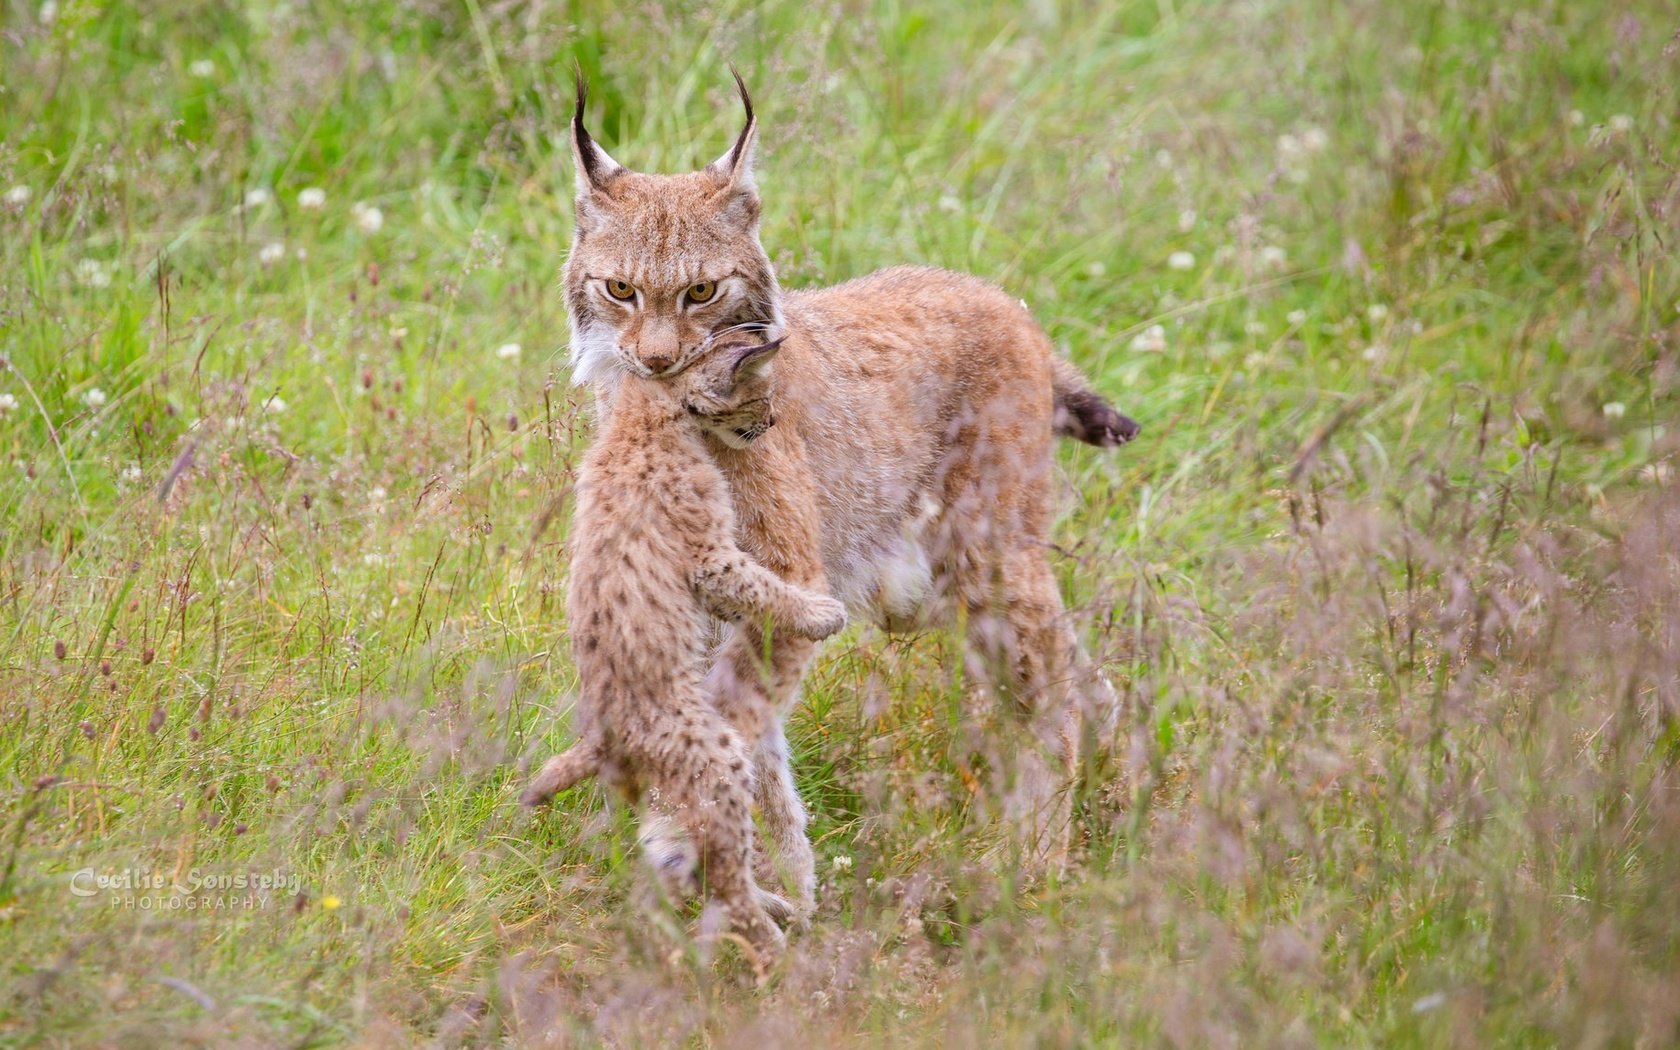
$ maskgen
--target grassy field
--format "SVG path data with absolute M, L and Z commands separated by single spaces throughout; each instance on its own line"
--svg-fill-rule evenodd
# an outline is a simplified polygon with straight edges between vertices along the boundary
M 0 1045 L 1159 1045 L 1671 1046 L 1680 1043 L 1680 431 L 1679 12 L 1672 3 L 1277 1 L 1018 5 L 509 3 L 498 0 L 217 4 L 0 1 Z M 820 911 L 770 988 L 753 991 L 738 960 L 700 966 L 681 915 L 649 908 L 628 822 L 588 786 L 533 819 L 514 805 L 527 765 L 567 742 L 572 681 L 562 618 L 568 481 L 590 430 L 583 397 L 568 381 L 557 274 L 570 230 L 569 92 L 574 62 L 592 81 L 596 137 L 629 166 L 677 171 L 720 154 L 737 128 L 731 60 L 760 102 L 764 240 L 787 286 L 823 283 L 902 261 L 969 269 L 1010 287 L 1146 433 L 1116 454 L 1066 446 L 1057 563 L 1085 636 L 1125 696 L 1120 734 L 1080 784 L 1080 860 L 1061 883 L 1026 888 L 997 860 L 981 767 L 1000 727 L 962 692 L 949 636 L 890 640 L 856 627 L 827 646 L 790 727 L 821 866 Z M 217 887 L 246 871 L 278 878 L 272 890 Z

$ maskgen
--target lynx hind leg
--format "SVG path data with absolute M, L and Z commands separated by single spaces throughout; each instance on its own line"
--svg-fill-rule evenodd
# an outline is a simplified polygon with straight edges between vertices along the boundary
M 781 951 L 785 940 L 753 878 L 752 770 L 747 749 L 740 735 L 714 709 L 699 703 L 666 724 L 646 727 L 648 731 L 624 734 L 636 765 L 644 772 L 646 809 L 652 817 L 640 838 L 650 847 L 649 858 L 665 885 L 688 889 L 698 883 L 727 920 L 727 928 L 747 945 L 754 969 L 762 976 Z M 679 828 L 688 847 L 677 846 Z
M 838 632 L 846 623 L 845 607 L 834 598 L 789 583 L 738 549 L 728 549 L 715 552 L 703 559 L 692 580 L 697 595 L 708 611 L 719 618 L 735 622 L 750 621 L 768 614 L 777 625 L 804 637 L 820 640 Z
M 1003 773 L 1007 783 L 1000 799 L 1004 818 L 1015 825 L 1028 858 L 1040 869 L 1059 870 L 1065 865 L 1071 834 L 1071 787 L 1076 764 L 1080 717 L 1068 680 L 1078 651 L 1052 572 L 1040 550 L 1018 549 L 1002 553 L 995 592 L 966 594 L 969 653 L 996 694 L 1029 733 L 1013 749 Z
M 586 739 L 561 754 L 551 757 L 521 794 L 520 801 L 523 806 L 533 807 L 547 803 L 558 793 L 567 789 L 584 779 L 598 775 L 601 770 L 601 753 L 597 742 Z

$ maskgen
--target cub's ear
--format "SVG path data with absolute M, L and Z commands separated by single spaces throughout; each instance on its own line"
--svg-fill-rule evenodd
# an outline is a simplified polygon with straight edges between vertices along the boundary
M 731 66 L 731 70 L 745 113 L 745 124 L 733 146 L 723 155 L 707 166 L 706 170 L 724 180 L 724 208 L 747 225 L 757 220 L 759 212 L 759 201 L 752 169 L 752 154 L 756 136 L 756 119 L 748 90 L 738 70 Z
M 587 98 L 587 86 L 580 68 L 576 74 L 576 102 L 571 129 L 571 142 L 580 202 L 591 194 L 601 191 L 612 178 L 625 170 L 592 139 L 584 124 L 584 115 Z
M 732 365 L 732 376 L 736 383 L 763 375 L 785 340 L 784 336 L 771 341 L 747 347 L 739 352 Z

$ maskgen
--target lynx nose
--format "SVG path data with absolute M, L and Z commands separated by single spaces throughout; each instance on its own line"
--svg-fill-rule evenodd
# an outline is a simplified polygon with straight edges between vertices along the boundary
M 652 374 L 658 374 L 664 371 L 674 363 L 672 358 L 659 354 L 641 357 L 641 362 Z

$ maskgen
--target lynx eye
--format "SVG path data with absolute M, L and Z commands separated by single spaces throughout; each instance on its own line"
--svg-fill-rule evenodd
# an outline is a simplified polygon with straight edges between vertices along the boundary
M 609 294 L 612 298 L 622 301 L 633 300 L 636 293 L 635 288 L 627 282 L 615 279 L 608 279 L 604 283 Z
M 715 297 L 718 287 L 715 282 L 703 281 L 692 285 L 687 289 L 686 298 L 690 303 L 698 305 L 711 301 Z

